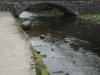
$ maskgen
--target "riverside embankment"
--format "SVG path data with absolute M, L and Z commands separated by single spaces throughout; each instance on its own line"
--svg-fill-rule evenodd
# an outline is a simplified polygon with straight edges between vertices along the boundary
M 25 38 L 20 27 L 19 26 L 18 22 L 16 20 L 12 15 L 11 13 L 5 12 L 0 12 L 0 75 L 36 75 L 35 70 L 33 69 L 31 69 L 31 64 L 30 66 L 32 59 L 30 59 L 31 55 L 32 55 L 31 52 L 30 45 L 27 43 Z
M 100 24 L 100 13 L 96 14 L 80 14 L 78 17 L 79 19 L 88 21 Z

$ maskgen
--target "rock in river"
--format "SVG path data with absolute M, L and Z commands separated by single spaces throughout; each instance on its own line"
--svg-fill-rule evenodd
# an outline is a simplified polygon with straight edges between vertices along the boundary
M 25 22 L 21 23 L 22 28 L 26 30 L 30 29 L 31 27 L 31 21 L 30 20 L 26 20 L 28 21 L 23 21 Z
M 40 35 L 41 40 L 42 39 L 46 37 L 44 35 Z

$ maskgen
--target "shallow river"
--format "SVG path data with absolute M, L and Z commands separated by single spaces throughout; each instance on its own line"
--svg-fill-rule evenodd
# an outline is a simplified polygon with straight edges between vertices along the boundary
M 35 19 L 34 16 L 32 19 L 32 13 L 30 14 L 31 18 L 34 25 L 33 25 L 32 29 L 24 31 L 29 35 L 30 39 L 28 40 L 30 41 L 34 49 L 40 52 L 40 55 L 45 55 L 45 59 L 44 57 L 43 60 L 47 67 L 50 74 L 51 75 L 100 75 L 100 25 L 98 24 L 92 23 L 90 22 L 77 20 L 65 17 L 36 17 L 36 13 L 35 15 Z M 29 17 L 28 18 L 29 20 Z

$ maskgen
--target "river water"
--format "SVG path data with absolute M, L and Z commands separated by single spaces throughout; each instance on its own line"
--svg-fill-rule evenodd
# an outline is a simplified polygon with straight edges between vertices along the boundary
M 29 40 L 31 43 L 34 49 L 41 53 L 39 54 L 41 55 L 45 55 L 45 58 L 44 56 L 43 60 L 47 67 L 50 75 L 100 75 L 100 25 L 98 24 L 85 21 L 83 21 L 75 19 L 64 17 L 36 17 L 36 13 L 34 18 L 34 13 L 32 16 L 32 14 L 30 15 L 32 20 L 32 24 L 34 24 L 34 26 L 29 30 L 25 30 L 25 31 L 29 36 Z M 25 13 L 24 14 L 25 16 Z M 29 17 L 28 18 L 29 20 Z

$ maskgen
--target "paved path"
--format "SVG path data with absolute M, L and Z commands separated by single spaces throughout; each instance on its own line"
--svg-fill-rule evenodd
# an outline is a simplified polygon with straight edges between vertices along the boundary
M 22 33 L 20 32 L 20 28 L 19 28 L 17 23 L 15 19 L 10 13 L 4 12 L 0 12 L 0 75 L 32 75 L 30 71 L 30 57 L 31 53 L 29 47 L 29 45 L 25 42 L 25 38 L 24 40 Z

